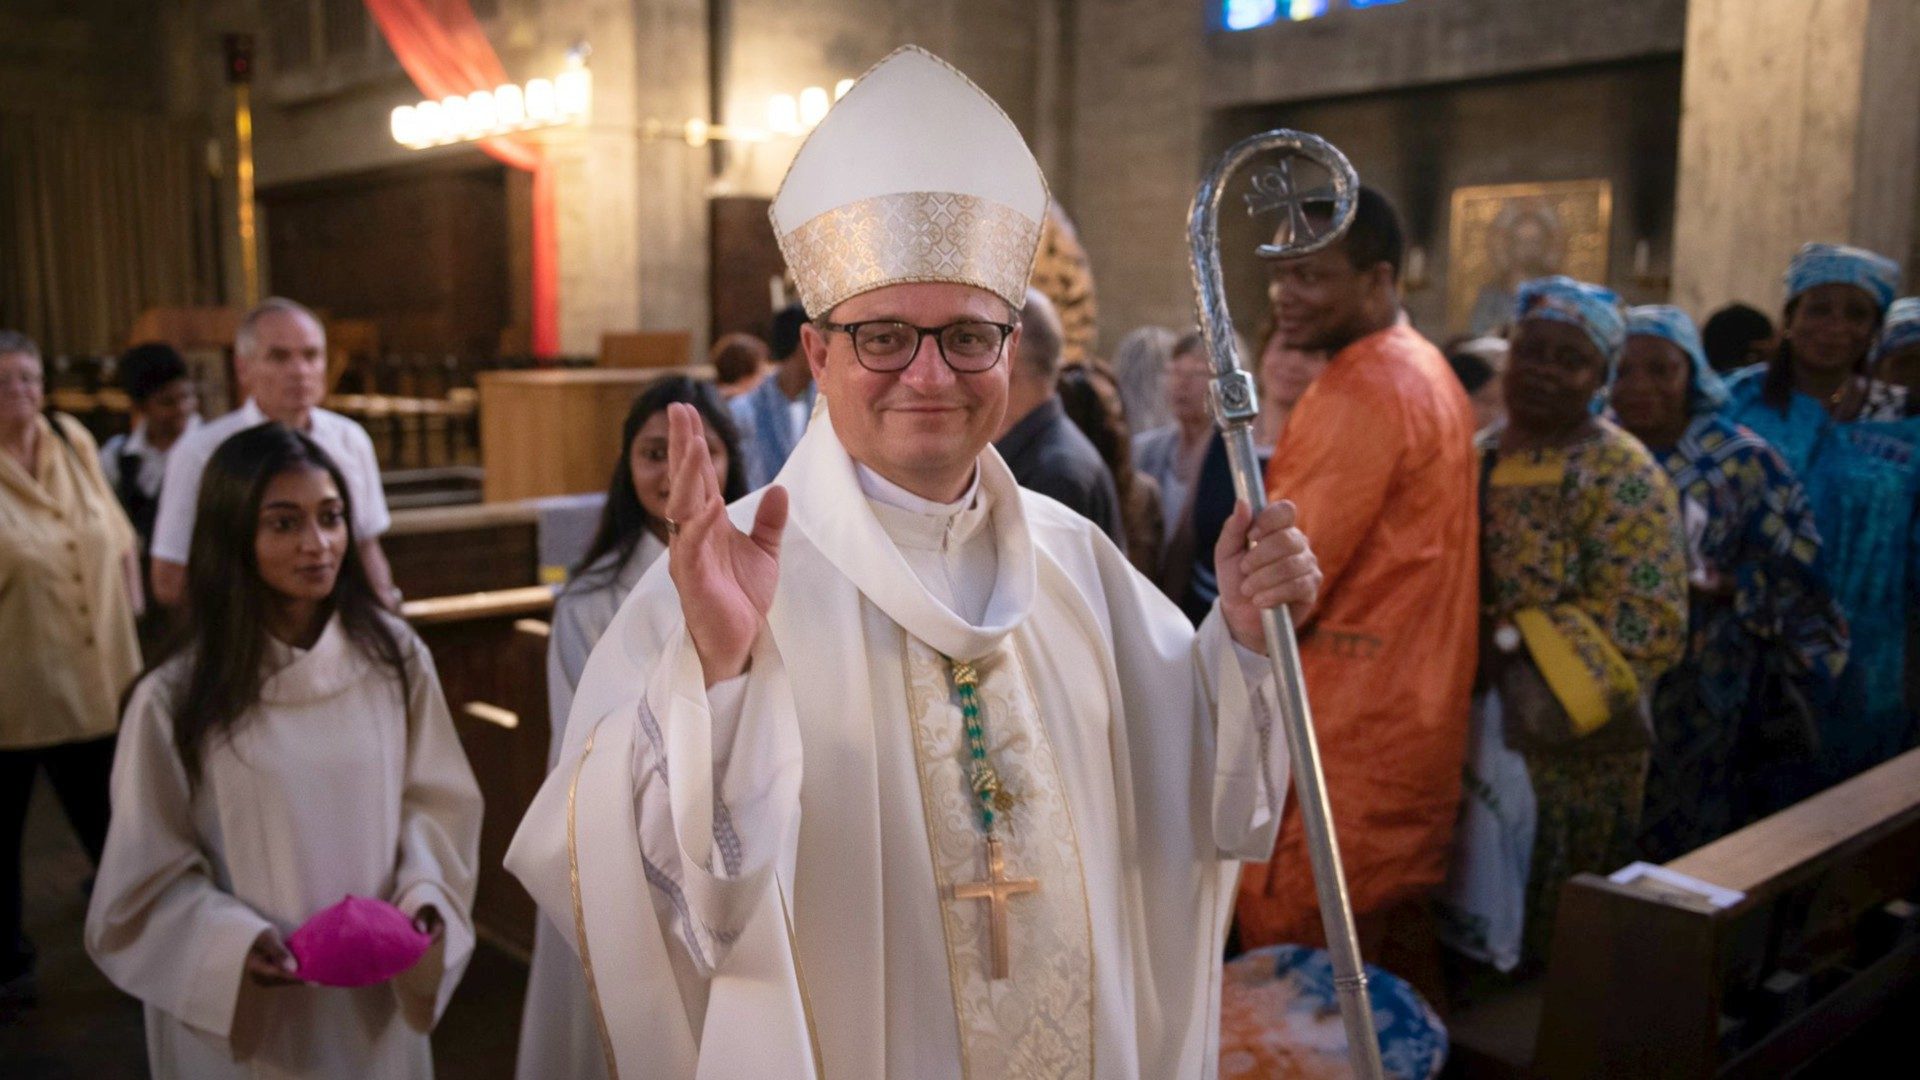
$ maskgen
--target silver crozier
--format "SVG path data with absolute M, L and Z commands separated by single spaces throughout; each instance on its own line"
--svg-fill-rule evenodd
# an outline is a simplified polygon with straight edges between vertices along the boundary
M 1257 156 L 1272 155 L 1275 159 L 1254 170 L 1246 200 L 1249 214 L 1281 213 L 1273 241 L 1256 249 L 1262 259 L 1282 259 L 1309 255 L 1338 241 L 1351 222 L 1359 181 L 1341 151 L 1317 137 L 1282 129 L 1247 138 L 1229 149 L 1205 177 L 1194 197 L 1189 216 L 1190 258 L 1200 326 L 1212 365 L 1211 408 L 1224 438 L 1237 493 L 1257 514 L 1267 502 L 1251 429 L 1259 408 L 1254 380 L 1243 367 L 1226 301 L 1221 265 L 1218 216 L 1228 181 Z M 1293 623 L 1285 609 L 1262 612 L 1268 655 L 1275 672 L 1296 792 L 1354 1072 L 1362 1080 L 1381 1080 L 1382 1066 L 1356 933 L 1307 700 Z M 1327 174 L 1327 183 L 1305 190 L 1296 172 L 1300 167 Z

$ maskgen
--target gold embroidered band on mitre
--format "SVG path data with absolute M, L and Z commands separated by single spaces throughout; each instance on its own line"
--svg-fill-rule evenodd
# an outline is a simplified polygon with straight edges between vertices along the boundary
M 907 192 L 865 198 L 822 213 L 780 238 L 780 245 L 806 311 L 817 319 L 848 298 L 883 286 L 913 282 L 947 282 L 976 286 L 998 295 L 1018 311 L 1023 305 L 1042 225 L 1005 205 L 971 195 L 937 192 Z

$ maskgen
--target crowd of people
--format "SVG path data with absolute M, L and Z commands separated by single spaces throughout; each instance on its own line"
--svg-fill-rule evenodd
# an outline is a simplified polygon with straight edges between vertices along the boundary
M 1920 298 L 1900 298 L 1897 264 L 1859 248 L 1810 243 L 1789 262 L 1781 325 L 1737 304 L 1697 326 L 1674 306 L 1626 307 L 1604 286 L 1556 276 L 1522 283 L 1502 333 L 1433 344 L 1400 305 L 1402 233 L 1388 200 L 1365 188 L 1340 244 L 1272 267 L 1271 306 L 1251 347 L 1262 401 L 1257 436 L 1270 496 L 1292 501 L 1324 575 L 1315 603 L 1295 619 L 1349 885 L 1366 955 L 1438 996 L 1443 942 L 1504 969 L 1542 964 L 1550 951 L 1560 884 L 1573 874 L 1677 857 L 1916 745 L 1915 617 L 1920 565 Z M 166 345 L 139 345 L 119 360 L 134 427 L 98 448 L 79 422 L 44 408 L 42 358 L 31 339 L 0 330 L 0 670 L 10 700 L 0 742 L 0 977 L 12 1009 L 32 999 L 34 952 L 21 931 L 21 838 L 32 780 L 43 767 L 84 850 L 97 863 L 85 943 L 103 972 L 148 1005 L 150 1054 L 174 1075 L 236 1076 L 235 1046 L 319 1075 L 401 1075 L 426 1063 L 427 1035 L 470 956 L 481 803 L 426 651 L 404 621 L 379 539 L 390 521 L 368 435 L 320 405 L 325 393 L 323 323 L 300 304 L 275 298 L 243 317 L 234 347 L 244 405 L 203 421 L 186 364 Z M 1008 364 L 1007 408 L 992 442 L 1016 481 L 1078 512 L 1197 626 L 1221 600 L 1216 545 L 1235 520 L 1232 480 L 1207 404 L 1214 366 L 1198 333 L 1143 326 L 1122 338 L 1111 359 L 1064 366 L 1060 318 L 1032 289 L 1012 322 L 831 324 L 877 355 L 935 341 L 942 354 Z M 555 602 L 548 673 L 556 762 L 574 694 L 597 640 L 672 538 L 669 431 L 676 407 L 697 416 L 726 502 L 779 481 L 820 404 L 818 322 L 797 304 L 773 315 L 766 340 L 732 334 L 714 346 L 715 383 L 665 377 L 633 402 L 596 535 Z M 344 895 L 381 899 L 427 942 L 423 959 L 389 982 L 340 991 L 304 981 L 287 935 Z M 523 1075 L 596 1075 L 604 1059 L 578 962 L 541 921 L 520 1048 Z M 1269 862 L 1245 867 L 1237 900 L 1238 947 L 1323 940 L 1299 814 L 1286 814 Z

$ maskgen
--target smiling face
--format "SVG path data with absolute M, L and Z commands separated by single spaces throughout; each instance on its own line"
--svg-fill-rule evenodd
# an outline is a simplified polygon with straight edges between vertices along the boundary
M 852 458 L 923 498 L 945 501 L 959 496 L 971 476 L 974 461 L 999 429 L 1007 402 L 1009 367 L 1006 358 L 1018 349 L 1019 329 L 1003 344 L 998 362 L 978 373 L 957 372 L 946 363 L 932 335 L 923 338 L 907 367 L 895 372 L 873 372 L 858 363 L 850 335 L 810 323 L 802 330 L 802 344 L 821 392 L 826 396 L 834 431 Z M 837 324 L 891 319 L 926 328 L 968 320 L 1001 323 L 1014 322 L 1008 303 L 983 289 L 948 283 L 909 283 L 876 289 L 841 302 L 826 318 Z
M 1589 414 L 1589 404 L 1605 379 L 1605 360 L 1593 340 L 1579 327 L 1553 319 L 1525 318 L 1513 330 L 1509 366 L 1504 378 L 1504 395 L 1510 424 L 1524 432 L 1537 435 L 1556 434 L 1582 423 Z
M 317 602 L 331 598 L 349 539 L 344 501 L 330 473 L 318 467 L 291 468 L 273 477 L 262 494 L 255 539 L 256 562 L 261 581 L 284 601 Z
M 1842 283 L 1830 283 L 1812 287 L 1794 299 L 1785 329 L 1785 336 L 1792 346 L 1794 360 L 1811 371 L 1824 373 L 1851 372 L 1861 364 L 1875 339 L 1879 326 L 1880 312 L 1872 297 L 1860 288 Z
M 668 456 L 669 413 L 663 408 L 643 422 L 629 449 L 629 464 L 636 496 L 651 521 L 663 527 L 667 517 L 666 509 L 671 488 Z M 731 465 L 725 442 L 710 426 L 704 428 L 707 445 L 718 477 L 725 478 Z
M 1334 353 L 1368 332 L 1370 306 L 1385 289 L 1390 296 L 1394 269 L 1384 261 L 1363 269 L 1355 267 L 1344 241 L 1310 255 L 1274 263 L 1269 293 L 1273 306 L 1274 338 L 1290 349 Z
M 1685 429 L 1688 417 L 1687 401 L 1691 379 L 1692 363 L 1680 347 L 1665 338 L 1647 334 L 1636 334 L 1628 337 L 1611 393 L 1611 403 L 1623 426 L 1644 441 L 1666 445 Z
M 29 353 L 21 352 L 0 353 L 0 423 L 10 426 L 30 421 L 44 406 L 43 366 L 39 358 Z

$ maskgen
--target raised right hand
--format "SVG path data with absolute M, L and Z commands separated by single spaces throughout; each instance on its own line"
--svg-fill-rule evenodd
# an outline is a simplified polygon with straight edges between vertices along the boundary
M 789 506 L 785 489 L 771 486 L 762 496 L 750 534 L 739 531 L 729 518 L 699 412 L 688 404 L 669 404 L 668 468 L 670 477 L 667 516 L 676 528 L 669 541 L 669 570 L 708 686 L 743 673 L 773 599 L 778 577 L 778 555 Z

